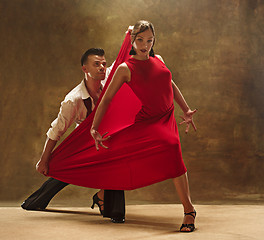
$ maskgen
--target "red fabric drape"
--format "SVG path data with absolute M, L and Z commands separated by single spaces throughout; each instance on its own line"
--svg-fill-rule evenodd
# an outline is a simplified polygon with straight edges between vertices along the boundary
M 91 115 L 63 141 L 53 153 L 49 165 L 49 176 L 55 178 L 64 182 L 87 187 L 118 190 L 128 190 L 146 186 L 169 178 L 173 178 L 181 175 L 187 171 L 182 160 L 178 131 L 174 116 L 173 95 L 171 84 L 171 74 L 164 64 L 156 58 L 150 58 L 149 61 L 140 61 L 129 58 L 129 52 L 131 48 L 130 37 L 129 32 L 125 38 L 115 63 L 97 105 L 100 101 L 105 91 L 111 80 L 116 69 L 125 60 L 131 69 L 135 66 L 134 70 L 130 69 L 132 79 L 129 84 L 124 84 L 113 98 L 109 107 L 100 125 L 99 130 L 101 134 L 108 131 L 112 138 L 105 143 L 110 149 L 101 149 L 97 152 L 94 145 L 94 141 L 90 134 L 90 129 L 97 106 L 95 108 Z M 139 119 L 143 121 L 134 121 Z M 136 92 L 137 96 L 133 93 Z

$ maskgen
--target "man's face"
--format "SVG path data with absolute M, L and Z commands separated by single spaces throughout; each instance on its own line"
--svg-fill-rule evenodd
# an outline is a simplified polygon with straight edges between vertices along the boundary
M 104 56 L 93 55 L 89 55 L 86 64 L 82 66 L 83 71 L 88 74 L 88 76 L 95 80 L 103 80 L 105 79 L 106 67 L 106 61 Z

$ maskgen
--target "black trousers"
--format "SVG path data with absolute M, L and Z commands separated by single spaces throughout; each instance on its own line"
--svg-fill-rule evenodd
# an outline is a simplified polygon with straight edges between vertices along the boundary
M 21 207 L 26 210 L 30 210 L 45 209 L 53 197 L 61 190 L 69 184 L 65 183 L 53 178 L 49 178 L 39 189 L 32 194 L 22 203 Z M 115 218 L 125 218 L 125 199 L 123 190 L 105 190 L 104 195 L 104 217 Z

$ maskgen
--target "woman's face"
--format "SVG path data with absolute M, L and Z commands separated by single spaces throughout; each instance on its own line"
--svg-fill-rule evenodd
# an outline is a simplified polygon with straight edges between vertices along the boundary
M 149 57 L 149 53 L 153 45 L 154 39 L 154 37 L 152 31 L 149 29 L 148 29 L 143 32 L 138 34 L 137 35 L 134 42 L 133 43 L 133 47 L 136 52 L 135 58 L 142 59 L 142 60 L 150 58 Z

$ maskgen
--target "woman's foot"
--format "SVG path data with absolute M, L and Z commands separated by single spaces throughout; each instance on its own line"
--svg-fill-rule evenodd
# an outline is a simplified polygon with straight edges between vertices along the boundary
M 93 197 L 93 203 L 91 207 L 93 209 L 95 204 L 97 204 L 99 208 L 99 210 L 102 216 L 104 213 L 104 199 L 103 201 L 104 197 L 102 193 L 101 192 L 101 191 L 97 192 Z
M 195 220 L 196 215 L 196 211 L 194 209 L 193 211 L 184 213 L 184 218 L 183 223 L 180 229 L 180 232 L 193 232 L 195 228 L 194 222 Z

